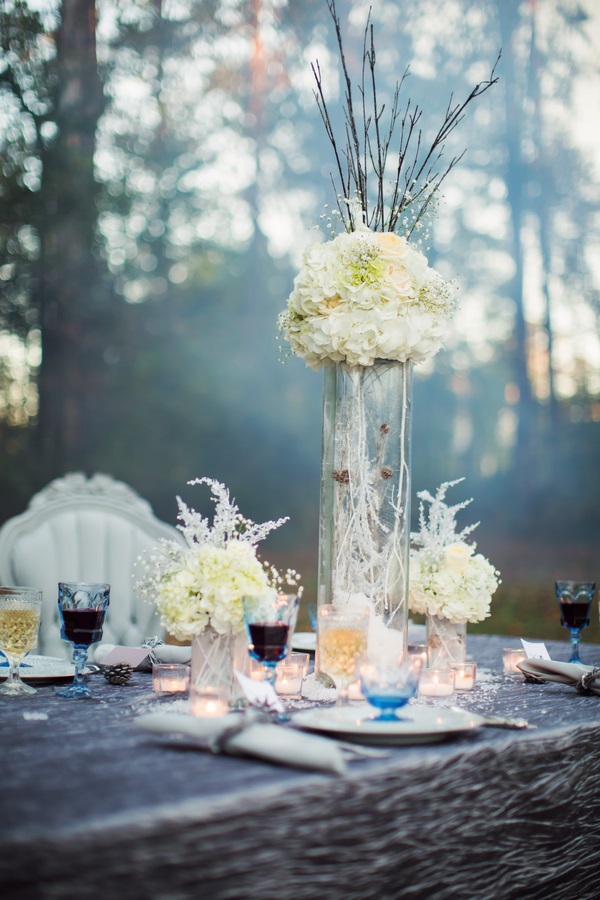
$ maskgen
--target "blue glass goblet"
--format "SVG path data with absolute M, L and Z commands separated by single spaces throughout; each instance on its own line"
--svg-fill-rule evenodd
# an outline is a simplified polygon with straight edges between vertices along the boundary
M 398 716 L 397 710 L 406 705 L 417 691 L 422 664 L 421 657 L 409 657 L 404 660 L 389 660 L 384 659 L 376 662 L 364 662 L 359 667 L 361 690 L 366 699 L 379 713 L 373 721 L 399 721 L 402 717 Z
M 69 699 L 88 699 L 94 696 L 88 687 L 82 673 L 87 661 L 88 648 L 101 639 L 104 620 L 110 600 L 110 585 L 99 583 L 58 583 L 59 591 L 58 604 L 61 621 L 61 638 L 73 644 L 73 661 L 75 669 L 73 683 L 63 691 L 57 692 L 57 696 Z
M 555 590 L 561 612 L 561 622 L 563 626 L 569 628 L 570 638 L 571 654 L 569 662 L 574 663 L 582 663 L 579 653 L 580 635 L 581 629 L 589 625 L 589 613 L 595 590 L 595 582 L 579 582 L 572 580 L 555 581 Z
M 293 595 L 280 594 L 257 597 L 243 597 L 244 621 L 249 643 L 248 648 L 250 656 L 264 665 L 264 680 L 274 687 L 276 678 L 276 666 L 289 652 L 291 637 L 296 624 L 299 602 L 298 597 Z

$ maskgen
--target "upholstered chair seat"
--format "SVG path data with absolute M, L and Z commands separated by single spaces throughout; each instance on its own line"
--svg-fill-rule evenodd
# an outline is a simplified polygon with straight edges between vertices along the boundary
M 149 504 L 125 484 L 103 474 L 97 474 L 88 479 L 82 473 L 71 473 L 52 482 L 32 499 L 26 512 L 7 521 L 0 530 L 0 582 L 4 585 L 27 585 L 43 590 L 42 618 L 37 652 L 49 656 L 70 657 L 70 647 L 61 639 L 57 600 L 59 582 L 108 582 L 111 586 L 111 601 L 104 628 L 102 641 L 132 646 L 139 645 L 146 637 L 163 635 L 154 605 L 136 596 L 133 586 L 134 565 L 141 553 L 157 545 L 161 538 L 184 541 L 179 531 L 155 517 Z

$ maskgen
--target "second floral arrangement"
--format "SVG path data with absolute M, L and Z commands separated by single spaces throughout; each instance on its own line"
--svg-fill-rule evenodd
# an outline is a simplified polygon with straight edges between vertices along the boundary
M 499 573 L 483 555 L 475 552 L 476 543 L 467 543 L 465 539 L 476 528 L 478 523 L 466 527 L 457 533 L 455 515 L 473 501 L 469 500 L 449 507 L 444 501 L 447 490 L 464 479 L 441 484 L 434 498 L 428 491 L 420 491 L 420 531 L 411 535 L 413 546 L 410 557 L 410 591 L 409 604 L 412 612 L 448 620 L 452 623 L 476 623 L 490 616 L 492 596 L 500 582 Z M 429 503 L 429 513 L 425 515 L 424 502 Z

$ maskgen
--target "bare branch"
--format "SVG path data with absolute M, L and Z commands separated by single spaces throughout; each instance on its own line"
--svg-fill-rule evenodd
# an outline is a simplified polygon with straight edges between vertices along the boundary
M 376 230 L 394 231 L 401 225 L 408 236 L 421 224 L 443 182 L 465 154 L 456 155 L 443 170 L 439 170 L 446 140 L 464 118 L 467 107 L 498 81 L 496 70 L 500 57 L 499 53 L 488 79 L 475 85 L 464 101 L 455 103 L 451 94 L 441 123 L 429 147 L 423 147 L 423 131 L 419 126 L 423 112 L 408 99 L 402 111 L 400 104 L 400 94 L 410 70 L 407 66 L 400 81 L 396 83 L 387 128 L 384 122 L 385 103 L 379 106 L 376 78 L 376 55 L 373 26 L 368 15 L 363 40 L 361 78 L 357 88 L 360 95 L 360 122 L 357 116 L 351 81 L 345 56 L 340 21 L 337 13 L 335 0 L 326 0 L 327 7 L 333 20 L 344 82 L 344 115 L 345 149 L 341 150 L 336 140 L 324 94 L 321 73 L 318 64 L 312 66 L 317 86 L 315 96 L 327 135 L 333 148 L 342 196 L 337 191 L 339 212 L 349 231 L 358 227 L 353 201 L 357 201 L 365 223 Z M 395 172 L 390 189 L 386 184 L 386 173 L 390 151 L 400 119 L 400 127 Z M 373 197 L 369 197 L 369 171 L 374 175 Z M 405 212 L 411 208 L 411 223 L 405 222 Z M 386 194 L 389 198 L 386 212 Z M 372 199 L 373 208 L 368 207 Z

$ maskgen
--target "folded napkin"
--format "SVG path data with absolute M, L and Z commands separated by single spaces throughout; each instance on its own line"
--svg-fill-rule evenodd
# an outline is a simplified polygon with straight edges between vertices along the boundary
M 165 663 L 188 664 L 191 660 L 191 645 L 181 646 L 162 644 L 153 644 L 149 650 L 156 662 Z M 96 648 L 94 654 L 94 660 L 96 664 L 101 665 L 104 658 L 114 649 L 116 645 L 105 643 L 101 643 Z M 152 664 L 150 654 L 137 668 L 144 671 L 150 670 Z
M 545 681 L 549 681 L 567 684 L 575 687 L 579 693 L 600 695 L 600 668 L 574 663 L 568 663 L 546 659 L 531 659 L 527 658 L 517 663 L 518 668 L 526 675 Z
M 344 752 L 334 741 L 315 735 L 303 733 L 270 722 L 263 714 L 250 710 L 242 714 L 233 713 L 217 718 L 202 718 L 189 715 L 169 713 L 151 713 L 140 716 L 135 720 L 136 725 L 143 730 L 158 734 L 179 734 L 189 736 L 200 741 L 201 748 L 212 752 L 255 757 L 268 761 L 295 768 L 342 774 L 345 770 Z

